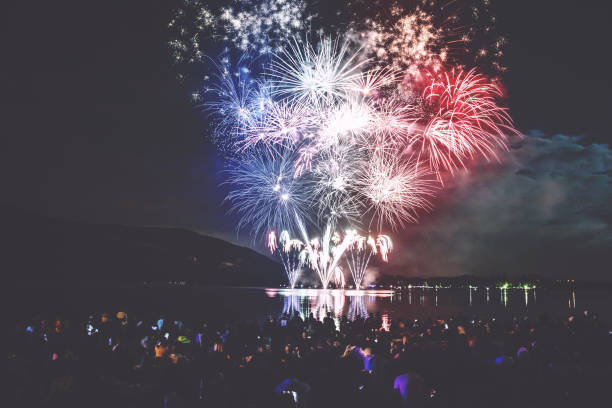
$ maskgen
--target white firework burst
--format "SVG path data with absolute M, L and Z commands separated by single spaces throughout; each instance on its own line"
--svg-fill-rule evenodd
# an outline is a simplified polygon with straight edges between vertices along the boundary
M 411 160 L 405 160 L 385 153 L 375 154 L 371 163 L 362 170 L 359 179 L 360 186 L 359 193 L 367 202 L 365 213 L 369 215 L 371 225 L 381 231 L 383 225 L 388 225 L 394 230 L 408 223 L 416 222 L 418 210 L 427 210 L 431 208 L 430 200 L 433 195 L 436 185 L 428 168 L 417 161 Z
M 319 41 L 317 48 L 310 42 L 294 40 L 290 42 L 288 47 L 275 56 L 269 72 L 276 84 L 278 94 L 285 97 L 307 100 L 315 107 L 328 106 L 346 98 L 348 90 L 361 74 L 360 70 L 364 62 L 359 60 L 359 54 L 350 52 L 349 45 L 346 41 L 339 45 L 338 40 L 325 37 Z

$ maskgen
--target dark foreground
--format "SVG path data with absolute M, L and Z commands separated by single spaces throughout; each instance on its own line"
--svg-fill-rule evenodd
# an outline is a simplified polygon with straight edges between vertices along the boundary
M 219 328 L 202 323 L 184 324 L 178 316 L 166 316 L 158 321 L 144 321 L 130 314 L 101 314 L 80 320 L 38 319 L 18 325 L 9 335 L 7 397 L 3 406 L 158 407 L 527 407 L 607 405 L 609 381 L 612 373 L 612 335 L 598 317 L 586 312 L 566 320 L 518 318 L 505 321 L 458 317 L 448 320 L 397 320 L 386 323 L 379 315 L 349 322 L 345 317 L 336 322 L 330 315 L 321 322 L 309 316 L 304 322 L 299 316 L 269 319 L 260 327 L 256 322 L 229 322 Z

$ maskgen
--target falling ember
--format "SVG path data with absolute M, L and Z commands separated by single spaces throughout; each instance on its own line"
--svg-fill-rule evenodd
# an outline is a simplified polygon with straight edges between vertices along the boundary
M 382 258 L 384 262 L 388 262 L 388 256 L 392 249 L 392 242 L 390 238 L 386 235 L 381 235 L 377 238 L 376 242 L 380 250 L 381 258 Z
M 271 253 L 273 253 L 276 251 L 277 247 L 276 239 L 276 235 L 275 231 L 270 231 L 268 235 L 268 249 L 269 247 Z

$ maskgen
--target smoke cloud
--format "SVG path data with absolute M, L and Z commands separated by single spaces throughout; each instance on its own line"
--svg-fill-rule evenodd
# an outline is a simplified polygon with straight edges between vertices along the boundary
M 593 280 L 610 280 L 609 266 L 612 261 L 612 231 L 610 224 L 612 217 L 612 150 L 605 144 L 586 143 L 581 136 L 555 135 L 551 137 L 535 131 L 529 134 L 507 154 L 502 166 L 483 165 L 468 173 L 459 174 L 454 180 L 447 196 L 433 214 L 421 217 L 421 224 L 414 226 L 398 240 L 391 270 L 413 276 L 447 276 L 467 274 L 510 277 L 531 274 L 557 278 L 574 277 Z

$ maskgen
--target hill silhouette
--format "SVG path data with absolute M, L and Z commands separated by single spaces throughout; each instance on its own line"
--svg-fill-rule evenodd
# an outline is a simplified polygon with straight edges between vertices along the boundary
M 2 206 L 0 217 L 3 253 L 2 262 L 6 280 L 25 281 L 117 281 L 131 282 L 154 281 L 185 281 L 213 285 L 278 285 L 285 281 L 281 266 L 277 263 L 251 249 L 235 245 L 220 239 L 199 234 L 186 229 L 90 224 L 52 219 Z

